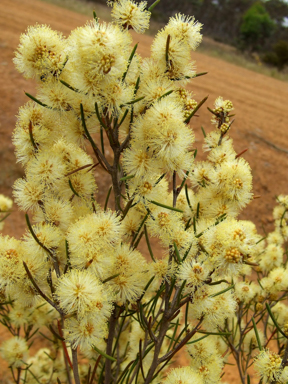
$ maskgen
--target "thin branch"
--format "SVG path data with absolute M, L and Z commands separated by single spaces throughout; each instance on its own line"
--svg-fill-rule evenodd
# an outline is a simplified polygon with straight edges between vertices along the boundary
M 27 264 L 23 261 L 23 264 L 25 269 L 28 276 L 28 277 L 36 290 L 42 298 L 46 301 L 52 306 L 62 315 L 63 313 L 61 309 L 47 296 L 43 293 L 37 284 L 32 276 L 32 275 L 29 269 L 28 268 Z

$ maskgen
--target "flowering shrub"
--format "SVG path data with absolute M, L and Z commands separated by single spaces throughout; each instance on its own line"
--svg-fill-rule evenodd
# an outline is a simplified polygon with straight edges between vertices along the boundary
M 1 321 L 13 336 L 1 345 L 2 357 L 8 362 L 15 383 L 73 383 L 106 383 L 216 384 L 220 382 L 230 353 L 234 356 L 242 383 L 250 382 L 248 369 L 253 363 L 261 382 L 286 383 L 288 379 L 287 359 L 288 307 L 283 300 L 287 297 L 288 277 L 283 247 L 288 235 L 288 196 L 278 196 L 278 205 L 274 210 L 275 230 L 263 239 L 253 223 L 236 218 L 253 198 L 251 170 L 248 163 L 234 151 L 232 139 L 228 136 L 232 123 L 233 103 L 218 96 L 211 111 L 214 129 L 205 136 L 203 149 L 207 152 L 207 161 L 196 161 L 193 132 L 189 122 L 207 99 L 197 102 L 185 87 L 197 74 L 190 55 L 201 42 L 201 25 L 192 18 L 177 14 L 155 37 L 149 58 L 143 60 L 131 44 L 130 28 L 141 34 L 148 28 L 152 6 L 127 0 L 112 2 L 113 24 L 100 23 L 95 13 L 94 20 L 71 32 L 68 38 L 44 25 L 31 26 L 21 38 L 14 62 L 18 70 L 27 78 L 35 78 L 38 83 L 37 95 L 20 108 L 13 137 L 17 159 L 24 165 L 25 177 L 14 182 L 14 197 L 20 209 L 26 211 L 27 231 L 21 240 L 1 235 L 0 259 Z M 103 207 L 97 202 L 97 180 L 93 172 L 98 164 L 110 175 L 112 184 Z M 184 346 L 191 358 L 188 366 L 171 369 L 169 365 Z M 140 240 L 145 239 L 151 258 L 148 262 L 141 253 Z M 31 343 L 39 337 L 43 347 L 31 356 Z M 157 238 L 164 252 L 155 255 L 152 238 Z M 114 155 L 112 164 L 106 157 L 105 146 L 109 145 Z M 106 209 L 113 188 L 115 210 Z M 93 156 L 87 154 L 86 147 L 91 145 Z

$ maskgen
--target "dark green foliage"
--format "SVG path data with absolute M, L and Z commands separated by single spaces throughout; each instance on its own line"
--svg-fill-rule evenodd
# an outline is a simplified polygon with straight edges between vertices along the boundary
M 272 33 L 275 28 L 275 25 L 271 18 L 269 14 L 261 3 L 257 2 L 250 7 L 243 16 L 242 23 L 240 27 L 240 31 L 241 47 L 245 50 L 255 51 L 259 50 L 265 39 L 269 37 Z
M 288 42 L 283 40 L 279 40 L 273 47 L 273 51 L 267 53 L 263 56 L 262 60 L 266 63 L 275 66 L 280 70 L 283 70 L 284 68 L 288 63 Z

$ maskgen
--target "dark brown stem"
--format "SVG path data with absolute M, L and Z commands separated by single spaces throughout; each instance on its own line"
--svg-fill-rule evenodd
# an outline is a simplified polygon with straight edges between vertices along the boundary
M 77 349 L 71 348 L 72 353 L 73 369 L 75 384 L 81 384 L 80 379 L 78 367 L 78 360 L 77 353 Z
M 90 382 L 88 383 L 92 384 L 95 376 L 96 374 L 97 368 L 101 358 L 101 356 L 100 354 L 96 361 L 93 371 Z
M 59 333 L 62 340 L 61 339 L 64 355 L 65 364 L 66 368 L 68 374 L 69 372 L 69 377 L 70 375 L 68 364 L 73 371 L 73 366 L 69 356 L 66 344 L 64 339 L 63 336 L 62 328 L 64 328 L 64 317 L 62 316 L 61 320 L 61 324 L 57 319 L 57 324 Z M 70 380 L 71 382 L 71 378 L 70 376 Z
M 288 341 L 287 341 L 283 357 L 281 364 L 282 368 L 284 369 L 288 360 Z
M 112 182 L 114 194 L 115 202 L 115 208 L 116 212 L 122 211 L 121 210 L 121 206 L 120 202 L 121 196 L 121 188 L 119 179 L 118 164 L 119 166 L 120 153 L 121 155 L 119 148 L 114 147 L 113 149 L 114 153 L 114 161 L 113 166 L 111 172 Z
M 197 331 L 201 324 L 203 320 L 203 318 L 201 318 L 195 328 L 184 337 L 181 342 L 178 343 L 174 350 L 165 355 L 161 358 L 158 360 L 158 364 L 165 361 L 165 360 L 170 359 L 185 345 L 186 345 L 188 341 L 192 338 Z
M 158 341 L 155 345 L 154 354 L 152 362 L 145 381 L 144 384 L 150 384 L 152 380 L 155 371 L 159 363 L 158 362 L 158 358 L 164 339 L 165 336 L 169 327 L 169 322 L 164 317 L 161 323 L 160 329 L 158 337 Z
M 19 384 L 20 384 L 21 369 L 21 367 L 17 368 L 17 379 L 16 383 Z
M 64 175 L 66 177 L 75 173 L 81 170 L 83 170 L 87 168 L 91 167 L 89 171 L 93 169 L 95 167 L 101 163 L 96 163 L 98 164 L 88 164 L 80 167 Z
M 176 180 L 176 171 L 174 171 L 173 174 L 173 207 L 176 207 L 176 203 L 178 194 L 177 195 Z

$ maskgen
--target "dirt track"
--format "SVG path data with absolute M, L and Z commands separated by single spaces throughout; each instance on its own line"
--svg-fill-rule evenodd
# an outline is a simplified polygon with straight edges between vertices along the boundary
M 257 224 L 259 231 L 263 223 L 267 229 L 272 229 L 271 216 L 275 195 L 282 193 L 288 195 L 288 153 L 275 148 L 267 143 L 268 141 L 278 147 L 288 151 L 288 110 L 287 106 L 288 94 L 288 84 L 264 76 L 199 53 L 195 53 L 194 58 L 197 64 L 198 72 L 209 71 L 208 75 L 194 79 L 191 88 L 196 93 L 196 98 L 199 102 L 204 96 L 209 95 L 208 105 L 211 107 L 216 97 L 220 95 L 233 101 L 237 116 L 231 132 L 237 153 L 246 148 L 250 148 L 244 156 L 249 162 L 252 168 L 254 177 L 254 191 L 256 195 L 262 195 L 260 199 L 253 201 L 240 218 L 251 219 Z M 11 195 L 13 181 L 23 174 L 22 168 L 16 164 L 11 141 L 11 136 L 15 122 L 15 115 L 19 107 L 27 101 L 24 91 L 35 94 L 35 84 L 22 78 L 16 71 L 11 61 L 18 44 L 20 35 L 29 25 L 45 23 L 62 32 L 67 36 L 71 29 L 84 24 L 87 17 L 35 0 L 1 0 L 0 29 L 0 77 L 1 81 L 0 104 L 0 130 L 1 134 L 0 151 L 1 158 L 0 177 L 0 193 Z M 210 131 L 210 113 L 203 107 L 198 118 L 194 118 L 193 124 L 196 135 L 199 157 L 202 157 L 201 148 L 202 134 L 200 128 L 202 124 L 206 131 Z M 15 211 L 7 220 L 4 233 L 20 237 L 25 229 L 23 214 L 16 211 L 16 206 Z M 138 35 L 134 40 L 140 42 L 139 51 L 144 56 L 149 55 L 150 37 Z M 99 188 L 100 192 L 99 201 L 103 200 L 104 193 L 103 188 Z M 103 175 L 100 182 L 100 186 L 109 181 Z M 227 374 L 224 379 L 231 381 Z

